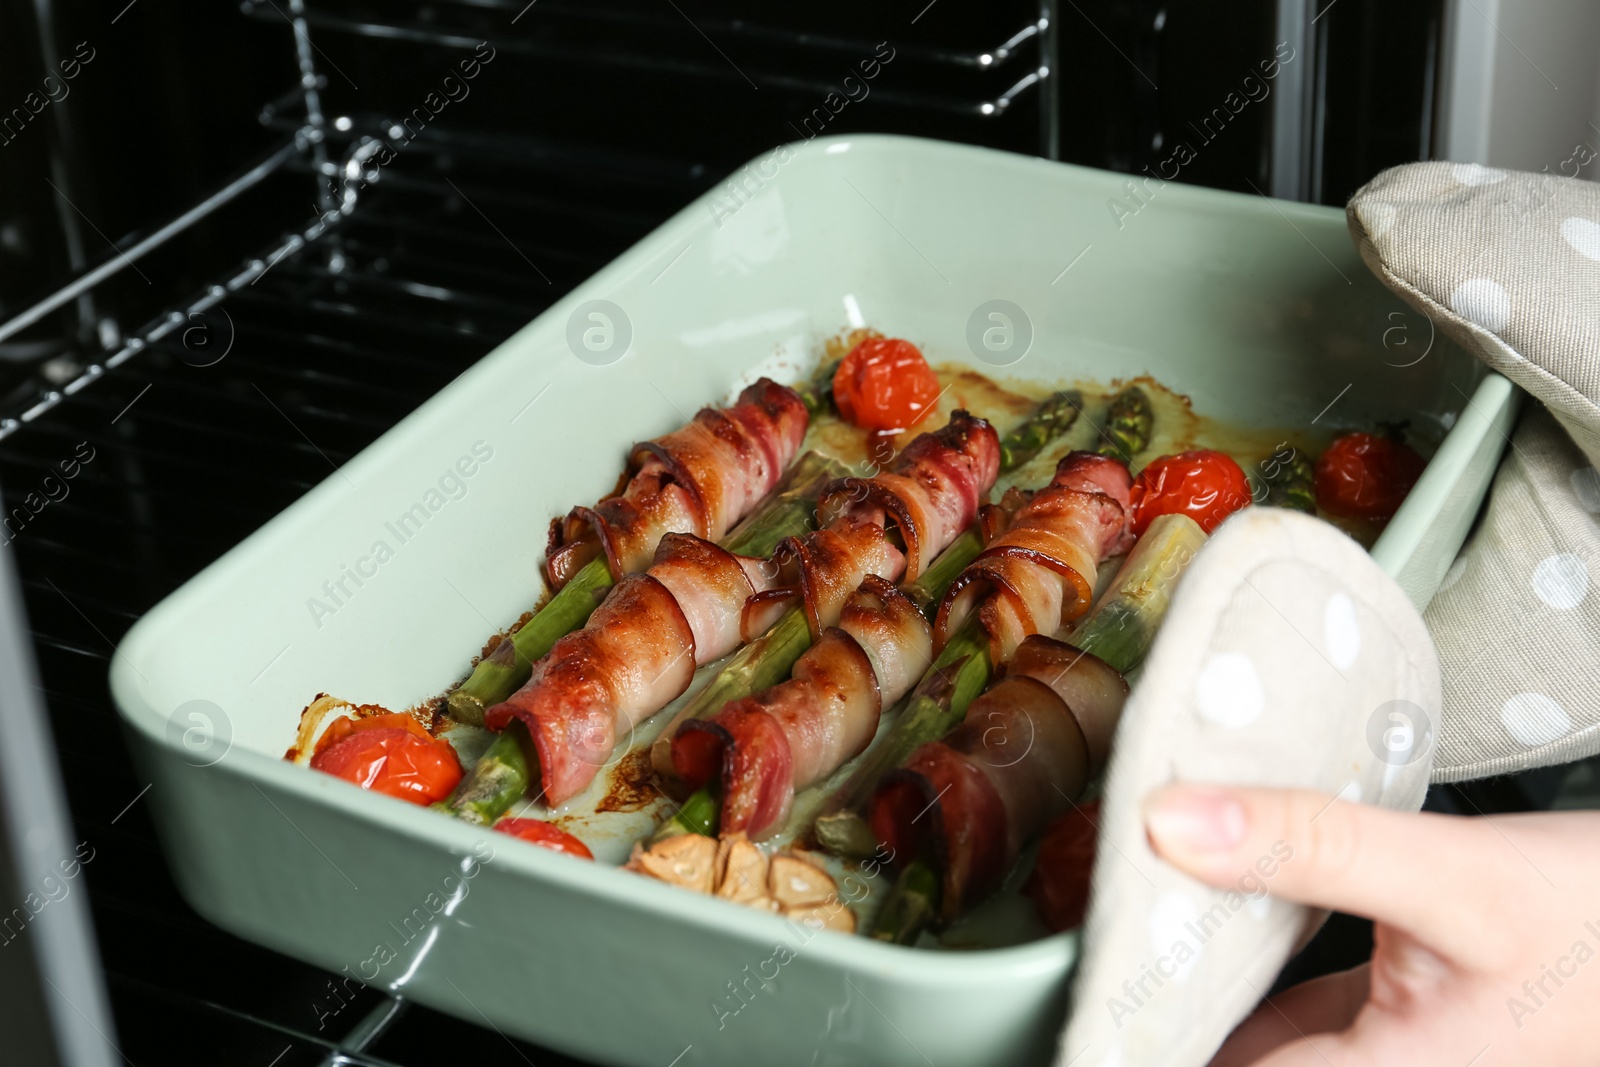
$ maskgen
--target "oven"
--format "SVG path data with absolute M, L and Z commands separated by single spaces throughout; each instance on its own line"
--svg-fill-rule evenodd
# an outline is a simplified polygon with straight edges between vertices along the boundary
M 1453 4 L 1255 0 L 1223 6 L 1186 0 L 913 0 L 885 5 L 777 2 L 752 8 L 719 0 L 258 0 L 177 8 L 142 0 L 80 8 L 38 0 L 0 14 L 0 395 L 1 538 L 18 573 L 73 834 L 93 855 L 80 869 L 111 1014 L 94 1028 L 118 1054 L 138 1063 L 316 1064 L 561 1063 L 561 1056 L 368 988 L 353 994 L 331 975 L 212 928 L 177 897 L 106 689 L 119 638 L 146 609 L 328 475 L 490 349 L 691 200 L 713 189 L 732 211 L 764 175 L 742 165 L 779 145 L 825 135 L 886 131 L 969 143 L 1127 173 L 1127 211 L 1167 180 L 1336 205 L 1382 167 L 1440 153 L 1451 121 Z M 1368 950 L 1363 923 L 1337 919 L 1286 978 L 1345 965 Z M 1473 792 L 1485 810 L 1547 803 L 1552 775 Z

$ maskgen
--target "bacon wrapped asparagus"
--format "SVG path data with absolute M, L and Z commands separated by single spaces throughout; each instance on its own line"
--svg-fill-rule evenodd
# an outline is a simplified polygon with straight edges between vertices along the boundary
M 1006 656 L 1021 637 L 1043 628 L 1054 633 L 1062 619 L 1087 611 L 1098 559 L 1124 547 L 1129 474 L 1121 463 L 1081 451 L 1061 460 L 1052 483 L 1034 494 L 1007 493 L 1010 508 L 983 507 L 980 525 L 992 543 L 956 580 L 966 588 L 957 610 L 965 614 L 981 603 L 994 635 L 992 657 L 973 656 L 981 673 L 967 672 L 954 687 L 944 687 L 945 671 L 933 672 L 926 702 L 963 709 L 988 678 L 989 662 Z M 854 693 L 828 688 L 839 683 L 844 669 L 831 674 L 797 664 L 795 680 L 731 704 L 702 726 L 672 724 L 655 745 L 673 760 L 673 774 L 688 785 L 714 777 L 714 760 L 722 760 L 722 828 L 761 837 L 780 829 L 797 789 L 820 779 L 859 753 L 874 736 L 884 699 L 870 700 L 871 676 L 856 678 Z M 869 483 L 847 479 L 823 493 L 823 507 L 847 518 L 859 508 L 871 508 L 872 517 L 902 528 L 949 529 L 948 508 L 937 483 L 926 482 L 907 493 L 908 478 L 898 471 Z M 695 795 L 657 837 L 704 828 L 717 811 L 716 797 Z M 1032 433 L 1009 454 L 1030 457 L 1043 443 Z M 1057 397 L 1045 406 L 1049 418 L 1070 426 Z M 857 843 L 871 850 L 864 822 L 853 812 Z M 910 734 L 896 758 L 904 758 L 922 735 Z M 840 718 L 867 731 L 858 737 L 839 727 Z M 987 602 L 1009 592 L 1013 601 L 991 609 Z M 895 701 L 909 689 L 910 678 L 893 692 Z M 800 751 L 805 766 L 785 765 Z M 841 734 L 860 744 L 833 745 Z M 938 724 L 924 724 L 931 736 L 938 737 Z M 907 534 L 908 556 L 916 539 Z M 925 567 L 924 576 L 944 567 Z M 1044 586 L 1043 595 L 1024 596 Z M 1087 579 L 1071 568 L 1090 571 Z
M 986 520 L 999 531 L 981 555 L 955 580 L 938 610 L 935 632 L 941 650 L 974 612 L 990 640 L 991 662 L 1003 663 L 1026 636 L 1037 633 L 1051 634 L 1089 609 L 1100 560 L 1125 553 L 1134 539 L 1128 531 L 1130 476 L 1126 465 L 1090 452 L 1072 452 L 1061 460 L 1051 483 L 1028 498 L 1006 518 L 992 505 Z
M 923 745 L 907 762 L 903 771 L 891 772 L 869 803 L 872 837 L 907 833 L 905 809 L 929 782 L 953 785 L 949 810 L 941 808 L 939 819 L 901 843 L 924 850 L 902 868 L 874 936 L 909 944 L 927 923 L 948 920 L 992 890 L 1024 844 L 1063 802 L 1069 805 L 1082 781 L 1097 775 L 1106 762 L 1121 700 L 1117 679 L 1143 659 L 1165 614 L 1178 581 L 1206 538 L 1203 529 L 1185 514 L 1168 513 L 1151 520 L 1102 599 L 1070 632 L 1071 645 L 1032 636 L 1019 645 L 1003 680 L 970 705 L 965 722 L 941 743 Z M 1058 706 L 1025 680 L 1044 683 L 1069 707 L 1083 738 L 1082 760 L 1062 739 L 1065 721 Z M 1061 891 L 1080 905 L 1086 874 L 1063 883 L 1060 869 L 1052 869 L 1045 892 Z M 996 802 L 1005 809 L 1004 833 L 999 833 L 993 812 Z M 1059 900 L 1049 913 L 1059 919 L 1074 909 Z M 1042 737 L 1048 764 L 1035 763 L 1035 749 Z M 1059 792 L 1058 799 L 1042 792 L 1042 783 Z M 923 816 L 913 813 L 909 823 L 916 828 Z M 1075 822 L 1068 836 L 1083 834 Z M 982 779 L 968 772 L 976 765 Z
M 874 834 L 902 857 L 911 857 L 937 872 L 936 902 L 907 897 L 905 884 L 884 914 L 877 936 L 905 942 L 921 927 L 909 920 L 918 915 L 947 923 L 997 888 L 1021 851 L 1049 821 L 1070 808 L 1090 780 L 1104 765 L 1128 689 L 1122 675 L 1098 658 L 1050 638 L 1034 635 L 1021 642 L 1002 680 L 973 702 L 963 723 L 942 740 L 921 745 L 902 768 L 888 774 L 873 795 L 868 814 Z
M 672 739 L 672 755 L 677 773 L 692 789 L 719 777 L 722 797 L 721 833 L 742 833 L 758 841 L 779 829 L 787 818 L 797 790 L 819 780 L 861 752 L 874 737 L 882 710 L 897 703 L 910 689 L 932 655 L 930 626 L 914 604 L 887 580 L 869 575 L 843 605 L 837 627 L 830 628 L 797 660 L 791 679 L 763 692 L 729 703 L 712 718 L 687 722 Z
M 887 735 L 843 786 L 826 802 L 816 828 L 818 840 L 830 850 L 849 856 L 868 853 L 876 844 L 860 810 L 885 774 L 905 760 L 919 744 L 939 738 L 959 722 L 992 673 L 1030 634 L 1053 634 L 1067 621 L 1089 610 L 1099 561 L 1126 548 L 1130 478 L 1125 465 L 1085 451 L 1064 456 L 1050 485 L 1027 498 L 1014 499 L 1010 516 L 995 508 L 984 517 L 995 533 L 991 544 L 954 582 L 940 607 L 934 635 L 939 655 Z
M 451 714 L 461 722 L 481 724 L 485 707 L 503 700 L 527 680 L 534 662 L 546 654 L 558 638 L 583 625 L 610 587 L 626 575 L 645 569 L 665 533 L 692 533 L 707 539 L 720 538 L 743 517 L 754 519 L 757 505 L 786 533 L 791 524 L 809 517 L 816 493 L 840 471 L 838 463 L 812 454 L 784 475 L 806 432 L 810 416 L 798 393 L 764 378 L 747 388 L 731 408 L 702 410 L 689 425 L 661 438 L 634 446 L 623 492 L 588 508 L 579 508 L 552 524 L 546 570 L 554 595 L 547 605 L 476 665 L 471 676 L 448 695 Z M 776 538 L 763 540 L 758 533 L 740 548 L 766 555 Z M 787 484 L 782 495 L 773 492 L 781 480 Z
M 797 391 L 763 378 L 743 391 L 735 404 L 726 409 L 703 408 L 686 427 L 633 447 L 623 490 L 591 507 L 579 507 L 551 524 L 545 571 L 553 589 L 560 589 L 585 563 L 603 553 L 614 579 L 640 572 L 650 564 L 659 540 L 668 533 L 686 532 L 711 541 L 722 537 L 774 488 L 803 441 L 810 415 Z
M 940 432 L 920 436 L 909 445 L 890 469 L 868 478 L 844 477 L 826 489 L 819 500 L 819 514 L 825 523 L 846 517 L 896 530 L 905 548 L 905 580 L 913 581 L 971 524 L 982 501 L 999 474 L 1001 455 L 1000 440 L 987 421 L 958 410 Z
M 660 537 L 654 561 L 645 573 L 623 578 L 581 629 L 560 639 L 534 668 L 530 680 L 506 700 L 486 710 L 485 727 L 499 731 L 515 718 L 529 730 L 538 759 L 545 800 L 554 806 L 585 788 L 614 749 L 619 736 L 681 694 L 689 685 L 696 667 L 726 654 L 739 644 L 738 618 L 745 599 L 766 587 L 767 561 L 736 556 L 697 535 L 668 533 Z
M 697 536 L 664 536 L 648 572 L 623 579 L 582 629 L 557 641 L 523 687 L 485 713 L 485 726 L 500 731 L 515 719 L 526 728 L 538 757 L 543 796 L 549 805 L 559 804 L 587 787 L 622 735 L 686 690 L 697 666 L 725 655 L 740 643 L 739 621 L 745 602 L 785 576 L 788 566 L 780 566 L 776 577 L 764 562 L 737 559 Z M 837 623 L 845 595 L 870 573 L 893 581 L 904 568 L 904 559 L 882 527 L 854 514 L 841 514 L 827 529 L 790 541 L 784 558 L 797 560 L 799 595 L 819 630 Z M 914 441 L 896 467 L 915 476 L 917 486 L 940 500 L 957 495 L 969 500 L 974 513 L 998 469 L 998 440 L 988 423 L 958 411 L 945 428 Z M 956 483 L 941 491 L 936 486 L 940 479 Z M 973 480 L 958 480 L 967 471 L 976 472 Z
M 846 599 L 870 574 L 894 582 L 910 569 L 912 556 L 933 556 L 949 546 L 973 520 L 1000 471 L 1000 441 L 989 422 L 958 410 L 943 429 L 918 436 L 900 455 L 889 470 L 868 479 L 844 478 L 823 489 L 821 512 L 832 517 L 826 527 L 782 544 L 773 557 L 780 571 L 777 586 L 747 601 L 743 623 L 746 638 L 764 632 L 674 718 L 651 747 L 652 766 L 663 780 L 681 785 L 673 761 L 671 743 L 681 724 L 716 713 L 727 702 L 779 684 L 810 645 L 838 621 Z M 783 615 L 798 602 L 803 611 Z M 903 553 L 895 544 L 896 537 L 909 548 Z

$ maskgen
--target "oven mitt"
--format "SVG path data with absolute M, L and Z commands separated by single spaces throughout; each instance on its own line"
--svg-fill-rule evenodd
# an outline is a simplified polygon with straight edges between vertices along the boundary
M 1475 164 L 1432 162 L 1402 166 L 1383 172 L 1355 194 L 1347 208 L 1348 225 L 1370 270 L 1447 335 L 1543 403 L 1526 405 L 1491 491 L 1486 511 L 1425 615 L 1442 663 L 1444 701 L 1434 780 L 1456 781 L 1576 760 L 1600 752 L 1600 456 L 1600 185 L 1566 177 L 1495 170 Z
M 1408 598 L 1358 544 L 1330 525 L 1299 513 L 1259 506 L 1243 510 L 1223 524 L 1189 567 L 1123 713 L 1102 797 L 1102 819 L 1081 961 L 1074 982 L 1071 1016 L 1058 1051 L 1057 1067 L 1201 1067 L 1271 986 L 1283 965 L 1326 915 L 1264 895 L 1278 864 L 1292 861 L 1292 844 L 1274 847 L 1230 892 L 1208 888 L 1154 856 L 1145 836 L 1141 804 L 1151 791 L 1175 781 L 1313 788 L 1351 800 L 1405 810 L 1419 809 L 1427 786 L 1440 701 L 1439 669 L 1427 630 Z

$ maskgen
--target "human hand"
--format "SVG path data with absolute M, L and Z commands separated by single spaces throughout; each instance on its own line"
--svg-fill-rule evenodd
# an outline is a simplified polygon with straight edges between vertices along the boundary
M 1600 1013 L 1600 851 L 1600 813 L 1536 814 L 1481 818 L 1402 813 L 1334 800 L 1314 792 L 1179 785 L 1157 790 L 1145 803 L 1146 829 L 1155 853 L 1209 886 L 1230 887 L 1278 840 L 1294 849 L 1266 885 L 1279 898 L 1374 919 L 1374 954 L 1369 964 L 1294 987 L 1264 1003 L 1234 1031 L 1212 1062 L 1212 1067 L 1344 1067 L 1348 1064 L 1459 1067 L 1538 1064 L 1544 1067 L 1597 1062 L 1593 1023 Z

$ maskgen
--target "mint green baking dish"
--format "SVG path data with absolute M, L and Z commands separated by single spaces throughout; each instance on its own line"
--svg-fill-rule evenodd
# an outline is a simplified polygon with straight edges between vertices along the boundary
M 612 485 L 627 443 L 663 432 L 762 372 L 792 379 L 808 371 L 824 338 L 861 323 L 917 340 L 934 360 L 968 360 L 987 372 L 1048 381 L 1154 375 L 1209 415 L 1252 426 L 1360 425 L 1387 418 L 1449 430 L 1419 485 L 1372 551 L 1420 605 L 1432 596 L 1482 500 L 1515 413 L 1513 389 L 1440 338 L 1372 279 L 1353 252 L 1340 211 L 1152 182 L 970 147 L 895 137 L 825 138 L 762 158 L 678 215 L 533 322 L 302 499 L 155 608 L 131 630 L 112 666 L 112 689 L 152 789 L 149 797 L 180 891 L 209 920 L 248 939 L 475 1022 L 601 1062 L 659 1067 L 719 1063 L 988 1065 L 1045 1061 L 1064 1015 L 1077 940 L 1064 934 L 1009 948 L 951 953 L 793 929 L 778 919 L 512 842 L 282 762 L 301 707 L 319 690 L 402 708 L 445 688 L 493 630 L 511 622 L 532 600 L 547 520 Z M 974 311 L 992 299 L 1020 307 L 1033 336 L 1024 355 L 968 346 Z M 628 320 L 600 354 L 580 343 L 591 300 L 609 300 Z M 355 566 L 365 577 L 334 602 L 324 588 Z

